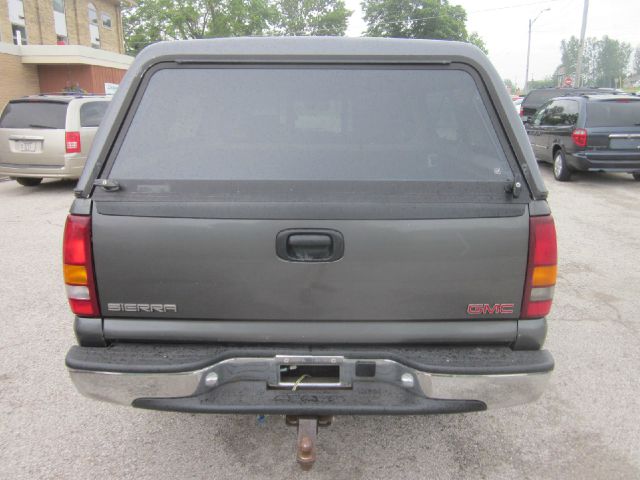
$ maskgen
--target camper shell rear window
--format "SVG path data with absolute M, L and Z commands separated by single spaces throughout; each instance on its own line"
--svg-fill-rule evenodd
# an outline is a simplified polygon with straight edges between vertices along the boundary
M 339 181 L 373 182 L 382 181 L 453 182 L 509 182 L 515 177 L 477 83 L 471 74 L 463 69 L 389 66 L 306 66 L 284 65 L 212 66 L 161 68 L 152 73 L 112 155 L 109 177 L 120 180 L 233 181 Z

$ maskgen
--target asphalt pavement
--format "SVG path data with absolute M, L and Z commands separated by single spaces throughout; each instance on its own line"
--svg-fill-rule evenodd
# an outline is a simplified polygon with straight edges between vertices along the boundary
M 547 392 L 539 402 L 514 408 L 462 415 L 414 417 L 341 417 L 319 433 L 318 460 L 312 472 L 302 473 L 295 463 L 295 429 L 285 426 L 282 417 L 268 416 L 262 426 L 252 417 L 151 412 L 101 403 L 78 395 L 70 382 L 63 363 L 66 351 L 75 341 L 61 277 L 61 239 L 65 217 L 72 198 L 73 182 L 48 181 L 35 188 L 23 187 L 12 181 L 0 183 L 0 479 L 84 479 L 91 478 L 190 479 L 255 478 L 356 479 L 548 479 L 640 479 L 640 233 L 640 183 L 623 174 L 578 174 L 570 184 L 555 183 L 549 169 L 543 167 L 559 237 L 559 277 L 546 346 L 555 356 L 556 368 Z

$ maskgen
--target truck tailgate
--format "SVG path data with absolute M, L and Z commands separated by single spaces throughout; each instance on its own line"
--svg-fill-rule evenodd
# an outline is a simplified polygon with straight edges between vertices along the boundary
M 422 320 L 469 318 L 468 304 L 513 304 L 512 313 L 487 314 L 483 318 L 518 318 L 527 258 L 528 216 L 414 220 L 345 220 L 317 221 L 277 220 L 247 220 L 141 217 L 93 214 L 95 265 L 102 311 L 108 316 L 202 319 L 286 320 Z M 344 255 L 340 260 L 329 262 L 285 261 L 276 254 L 277 233 L 289 229 L 308 229 L 313 232 L 337 231 L 344 237 Z M 176 306 L 162 310 L 145 307 L 157 304 Z

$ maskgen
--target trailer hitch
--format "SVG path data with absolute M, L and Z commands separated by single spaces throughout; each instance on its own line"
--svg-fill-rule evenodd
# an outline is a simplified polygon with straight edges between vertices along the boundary
M 320 426 L 325 427 L 331 425 L 333 418 L 332 416 L 298 416 L 286 415 L 285 421 L 288 426 L 297 426 L 297 452 L 296 459 L 302 469 L 306 471 L 311 469 L 316 460 L 316 442 L 318 427 Z

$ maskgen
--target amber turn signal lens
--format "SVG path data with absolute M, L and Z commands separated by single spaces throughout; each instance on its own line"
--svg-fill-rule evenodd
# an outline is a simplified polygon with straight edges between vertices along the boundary
M 534 267 L 533 271 L 532 286 L 535 287 L 551 286 L 555 285 L 556 281 L 557 273 L 557 265 L 551 265 L 549 266 L 538 266 Z
M 83 265 L 68 265 L 64 264 L 63 267 L 64 276 L 64 280 L 66 284 L 75 285 L 87 285 L 87 278 L 88 280 L 86 269 Z

